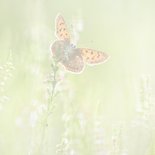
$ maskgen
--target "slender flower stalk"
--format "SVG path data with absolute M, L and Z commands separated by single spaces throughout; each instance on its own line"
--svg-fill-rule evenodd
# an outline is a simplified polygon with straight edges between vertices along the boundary
M 42 153 L 44 146 L 46 135 L 46 131 L 48 127 L 48 120 L 50 115 L 52 114 L 55 107 L 55 103 L 54 100 L 56 93 L 56 87 L 58 83 L 57 77 L 58 69 L 58 63 L 57 61 L 53 59 L 51 66 L 52 67 L 52 71 L 50 75 L 49 74 L 49 79 L 47 81 L 49 84 L 48 88 L 47 86 L 48 98 L 48 102 L 44 117 L 43 119 L 42 126 L 41 139 L 38 152 L 40 153 L 38 154 L 42 154 Z
M 1 111 L 6 103 L 9 103 L 7 102 L 11 99 L 10 98 L 7 94 L 6 88 L 8 83 L 11 79 L 13 75 L 12 72 L 15 68 L 12 61 L 12 55 L 11 50 L 9 56 L 7 60 L 4 64 L 0 65 L 0 111 Z

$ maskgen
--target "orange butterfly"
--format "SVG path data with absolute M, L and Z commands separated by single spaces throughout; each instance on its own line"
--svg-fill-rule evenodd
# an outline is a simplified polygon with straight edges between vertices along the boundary
M 99 51 L 87 48 L 75 48 L 72 43 L 71 45 L 70 39 L 70 35 L 68 31 L 67 27 L 63 18 L 61 15 L 58 15 L 56 19 L 56 35 L 58 39 L 53 43 L 51 47 L 52 53 L 54 58 L 64 66 L 66 70 L 71 72 L 74 73 L 80 73 L 84 70 L 85 64 L 92 65 L 99 64 L 105 62 L 109 57 L 106 53 Z

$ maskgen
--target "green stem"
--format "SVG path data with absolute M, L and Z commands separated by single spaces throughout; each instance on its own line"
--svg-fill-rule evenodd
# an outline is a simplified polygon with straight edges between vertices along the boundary
M 56 79 L 56 75 L 58 70 L 57 66 L 57 62 L 54 62 L 54 64 L 52 64 L 53 74 L 52 88 L 51 95 L 50 94 L 50 90 L 49 93 L 50 96 L 49 101 L 47 107 L 47 111 L 45 115 L 45 117 L 43 123 L 43 127 L 42 131 L 41 140 L 39 148 L 39 153 L 42 154 L 42 152 L 44 144 L 46 130 L 48 126 L 48 119 L 50 115 L 51 113 L 52 115 L 52 111 L 53 109 L 51 108 L 54 108 L 53 100 L 54 98 L 55 90 L 57 83 Z

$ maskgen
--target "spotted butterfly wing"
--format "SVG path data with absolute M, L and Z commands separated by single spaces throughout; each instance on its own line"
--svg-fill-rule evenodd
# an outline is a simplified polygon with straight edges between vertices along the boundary
M 67 39 L 70 40 L 70 35 L 67 28 L 66 24 L 62 16 L 60 15 L 58 15 L 56 19 L 56 37 L 57 35 L 58 39 L 63 40 Z
M 68 56 L 67 60 L 66 58 L 61 61 L 61 63 L 65 68 L 66 70 L 71 72 L 74 73 L 81 73 L 83 71 L 84 67 L 84 63 L 83 59 L 80 54 L 79 49 L 75 48 L 77 49 L 72 49 L 72 54 Z
M 80 48 L 80 52 L 82 57 L 85 63 L 86 62 L 88 64 L 93 65 L 105 62 L 109 57 L 109 55 L 103 52 L 91 49 L 85 48 Z

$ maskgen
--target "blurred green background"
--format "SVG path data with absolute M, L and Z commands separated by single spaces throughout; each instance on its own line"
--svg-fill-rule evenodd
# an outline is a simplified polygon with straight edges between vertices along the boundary
M 154 44 L 155 36 L 155 2 L 152 0 L 67 0 L 27 0 L 23 1 L 15 0 L 0 0 L 0 155 L 53 155 L 57 154 L 64 155 L 155 155 L 154 125 L 155 121 L 154 107 L 155 87 L 155 48 Z M 49 118 L 49 122 L 43 144 L 39 147 L 40 139 L 41 119 L 48 103 L 46 89 L 47 85 L 45 81 L 47 76 L 51 71 L 51 62 L 50 45 L 56 38 L 54 34 L 55 30 L 55 18 L 58 13 L 62 14 L 71 32 L 75 26 L 81 25 L 82 31 L 78 32 L 79 37 L 77 47 L 87 47 L 99 50 L 104 51 L 110 55 L 110 59 L 104 64 L 91 67 L 86 67 L 83 73 L 78 75 L 66 73 L 64 79 L 57 87 L 57 91 L 60 92 L 60 96 L 55 100 L 56 104 L 53 114 Z M 61 74 L 64 74 L 63 68 L 60 69 Z

